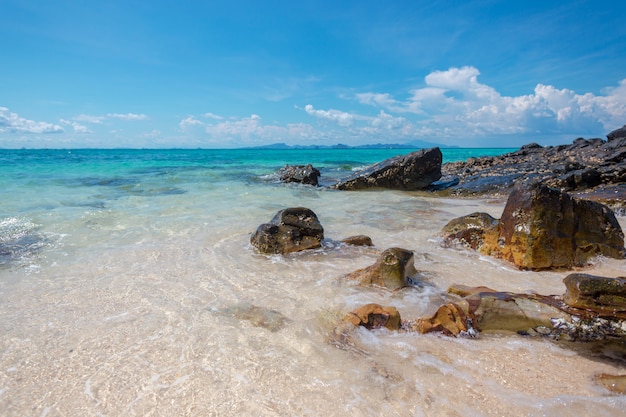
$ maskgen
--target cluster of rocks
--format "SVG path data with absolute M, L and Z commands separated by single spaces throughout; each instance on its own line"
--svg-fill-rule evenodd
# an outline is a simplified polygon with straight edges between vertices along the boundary
M 497 157 L 473 158 L 467 161 L 441 165 L 441 152 L 437 147 L 382 161 L 331 186 L 340 190 L 383 189 L 444 191 L 455 194 L 510 193 L 500 220 L 485 213 L 472 213 L 449 222 L 442 230 L 443 246 L 462 245 L 487 255 L 503 259 L 524 270 L 569 269 L 587 265 L 591 259 L 599 255 L 619 259 L 625 259 L 624 234 L 611 208 L 604 204 L 571 193 L 585 191 L 587 196 L 598 197 L 610 186 L 614 205 L 624 204 L 626 193 L 626 126 L 609 134 L 608 141 L 578 139 L 571 145 L 545 148 L 535 144 L 524 146 L 519 151 Z M 350 329 L 360 326 L 369 329 L 385 328 L 392 330 L 423 333 L 440 332 L 447 335 L 474 337 L 481 332 L 516 332 L 523 335 L 549 337 L 556 340 L 588 341 L 612 338 L 626 341 L 626 277 L 601 277 L 573 272 L 563 279 L 566 290 L 562 295 L 523 294 L 497 291 L 487 287 L 450 286 L 447 291 L 448 302 L 440 306 L 432 316 L 403 319 L 396 307 L 367 304 L 347 314 L 333 332 L 337 345 L 350 344 Z M 282 254 L 321 247 L 325 232 L 317 217 L 310 209 L 299 207 L 279 211 L 269 223 L 260 225 L 251 237 L 251 244 L 260 252 L 266 254 Z M 395 291 L 419 282 L 412 251 L 395 247 L 384 250 L 374 264 L 346 275 L 346 279 L 357 281 L 360 285 L 380 287 Z M 282 181 L 317 185 L 318 171 L 308 166 L 287 166 L 280 171 Z M 608 388 L 626 392 L 626 376 L 603 375 L 600 379 Z M 368 236 L 354 236 L 343 240 L 350 244 L 373 245 Z
M 535 143 L 528 144 L 516 151 L 496 156 L 472 158 L 464 161 L 442 164 L 442 155 L 439 148 L 425 149 L 388 159 L 357 172 L 329 186 L 334 189 L 343 190 L 388 189 L 413 191 L 424 190 L 462 196 L 489 195 L 508 195 L 516 184 L 540 183 L 549 187 L 576 194 L 586 199 L 601 201 L 616 210 L 626 211 L 626 126 L 609 133 L 606 140 L 599 138 L 591 139 L 577 138 L 570 145 L 550 146 L 544 147 Z M 280 181 L 301 183 L 317 186 L 320 172 L 310 165 L 287 165 L 279 171 Z

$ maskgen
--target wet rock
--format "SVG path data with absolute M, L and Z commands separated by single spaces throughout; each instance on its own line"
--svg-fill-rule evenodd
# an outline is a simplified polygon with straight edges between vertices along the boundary
M 399 313 L 395 307 L 381 305 L 372 303 L 363 306 L 345 316 L 343 320 L 350 323 L 355 326 L 362 326 L 368 329 L 386 328 L 390 330 L 399 330 L 401 325 L 401 318 Z
M 351 236 L 346 238 L 342 240 L 342 242 L 350 245 L 359 246 L 373 246 L 373 244 L 372 240 L 369 236 L 363 235 L 358 235 L 354 236 Z
M 613 392 L 622 394 L 626 394 L 626 375 L 619 375 L 601 374 L 596 376 L 596 381 L 603 385 L 609 390 Z
M 478 249 L 483 243 L 485 230 L 493 229 L 498 224 L 498 220 L 486 213 L 476 212 L 471 214 L 454 219 L 444 226 L 442 233 L 445 238 L 447 245 L 456 242 L 460 242 L 474 249 Z
M 471 325 L 472 321 L 469 317 L 466 310 L 457 304 L 450 303 L 439 307 L 435 314 L 431 317 L 418 319 L 413 322 L 411 329 L 420 333 L 441 332 L 447 335 L 456 336 L 464 332 L 466 333 L 473 330 Z
M 232 317 L 242 320 L 249 321 L 253 326 L 264 328 L 272 332 L 276 332 L 285 327 L 289 320 L 283 315 L 279 311 L 257 306 L 247 303 L 240 303 L 219 311 L 219 313 L 225 316 Z
M 448 288 L 447 293 L 457 295 L 461 297 L 466 297 L 477 293 L 488 292 L 492 293 L 499 292 L 495 290 L 488 287 L 482 286 L 472 287 L 464 285 L 458 284 L 453 284 Z
M 414 266 L 414 255 L 412 251 L 400 248 L 390 248 L 382 252 L 379 258 L 373 265 L 353 272 L 346 277 L 349 279 L 356 280 L 363 285 L 373 285 L 387 288 L 391 290 L 402 288 L 408 285 L 410 277 L 416 274 L 417 271 Z
M 305 184 L 309 185 L 318 186 L 318 180 L 321 174 L 319 170 L 310 164 L 305 165 L 287 165 L 279 170 L 280 180 L 288 183 L 292 182 Z
M 259 252 L 266 254 L 282 254 L 301 251 L 320 247 L 321 243 L 324 238 L 324 230 L 316 214 L 311 209 L 300 207 L 290 208 L 279 211 L 270 222 L 260 225 L 252 236 L 250 242 Z
M 626 278 L 622 277 L 614 278 L 595 276 L 587 274 L 575 273 L 567 276 L 563 281 L 566 287 L 566 292 L 563 297 L 563 301 L 570 306 L 577 308 L 592 310 L 599 313 L 626 312 Z
M 586 200 L 577 200 L 567 194 L 540 184 L 522 185 L 515 186 L 508 199 L 502 216 L 497 226 L 484 232 L 484 242 L 480 248 L 480 252 L 510 261 L 522 269 L 570 268 L 587 264 L 590 258 L 600 255 L 621 259 L 625 257 L 624 234 L 612 211 L 606 205 Z
M 538 327 L 544 327 L 552 329 L 552 320 L 558 318 L 569 321 L 570 315 L 554 306 L 554 301 L 551 297 L 545 296 L 504 292 L 480 292 L 466 297 L 465 301 L 470 305 L 468 309 L 473 318 L 474 325 L 478 331 L 502 331 L 521 332 Z
M 387 189 L 404 190 L 420 190 L 425 189 L 431 184 L 441 178 L 442 153 L 438 147 L 428 149 L 424 149 L 404 155 L 394 157 L 373 165 L 338 182 L 332 187 L 341 190 Z
M 536 144 L 525 145 L 517 151 L 491 157 L 471 158 L 462 162 L 445 163 L 442 167 L 442 181 L 454 179 L 458 179 L 459 183 L 448 188 L 445 192 L 460 195 L 495 194 L 508 194 L 513 186 L 518 183 L 541 182 L 548 186 L 569 192 L 591 191 L 601 187 L 614 186 L 626 182 L 626 128 L 624 127 L 607 134 L 608 140 L 578 138 L 568 145 L 542 147 Z

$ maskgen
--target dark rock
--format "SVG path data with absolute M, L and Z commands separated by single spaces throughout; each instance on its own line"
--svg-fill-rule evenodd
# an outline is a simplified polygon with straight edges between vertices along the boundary
M 299 207 L 297 208 L 290 208 L 279 211 L 269 223 L 260 225 L 252 236 L 250 241 L 253 246 L 262 253 L 269 254 L 283 254 L 321 247 L 321 242 L 324 238 L 324 230 L 315 213 L 311 209 Z
M 279 170 L 280 180 L 288 183 L 293 182 L 316 186 L 318 186 L 318 180 L 321 174 L 319 170 L 310 164 L 305 165 L 287 165 Z
M 626 375 L 619 375 L 601 374 L 596 376 L 596 381 L 600 383 L 604 386 L 610 391 L 621 394 L 626 394 Z
M 444 226 L 442 233 L 448 244 L 458 241 L 465 244 L 473 249 L 477 249 L 482 245 L 485 231 L 493 228 L 498 224 L 498 220 L 486 213 L 476 212 L 471 214 L 454 219 Z
M 441 178 L 441 171 L 442 155 L 440 149 L 436 148 L 424 149 L 401 156 L 397 156 L 373 165 L 338 182 L 332 187 L 341 190 L 386 189 L 405 190 L 409 191 L 426 189 L 429 185 Z
M 344 243 L 356 246 L 373 246 L 373 244 L 372 240 L 369 236 L 361 235 L 357 235 L 355 236 L 351 236 L 344 239 L 341 241 Z
M 373 285 L 383 287 L 394 290 L 408 286 L 408 279 L 417 273 L 414 264 L 414 255 L 411 251 L 400 248 L 391 248 L 384 251 L 373 265 L 353 272 L 347 276 L 348 279 L 357 280 L 363 285 Z
M 617 129 L 610 132 L 607 136 L 608 141 L 611 141 L 622 138 L 626 138 L 626 124 L 622 127 Z
M 624 234 L 612 211 L 605 205 L 592 201 L 575 199 L 566 193 L 538 184 L 528 186 L 522 185 L 516 186 L 508 199 L 499 224 L 495 227 L 484 232 L 484 244 L 479 248 L 481 252 L 510 261 L 522 269 L 568 268 L 585 265 L 590 258 L 599 255 L 621 259 L 625 257 Z
M 345 322 L 349 322 L 355 326 L 362 326 L 368 329 L 375 329 L 384 327 L 390 330 L 400 330 L 401 318 L 399 313 L 395 307 L 383 306 L 373 303 L 362 306 L 355 311 L 348 314 L 344 319 Z
M 626 278 L 622 277 L 614 278 L 594 276 L 587 274 L 575 273 L 567 276 L 563 281 L 566 287 L 566 292 L 563 297 L 563 301 L 570 306 L 577 308 L 592 310 L 601 313 L 626 312 Z
M 589 139 L 578 138 L 569 145 L 542 147 L 535 143 L 525 145 L 517 151 L 497 156 L 489 157 L 471 158 L 466 161 L 447 163 L 442 166 L 442 178 L 457 178 L 460 182 L 445 189 L 445 193 L 460 195 L 508 194 L 515 184 L 541 182 L 548 186 L 569 192 L 580 192 L 593 190 L 603 187 L 619 185 L 626 182 L 626 126 L 608 134 L 609 142 L 599 138 Z

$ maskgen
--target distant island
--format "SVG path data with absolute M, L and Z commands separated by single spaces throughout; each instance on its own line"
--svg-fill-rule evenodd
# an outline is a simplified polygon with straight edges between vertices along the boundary
M 242 149 L 258 149 L 281 150 L 294 149 L 292 150 L 315 149 L 404 149 L 427 148 L 437 147 L 444 148 L 458 148 L 458 146 L 450 146 L 427 142 L 421 141 L 413 141 L 403 144 L 371 144 L 352 146 L 344 144 L 326 145 L 288 145 L 284 143 L 277 143 L 253 147 L 246 147 Z

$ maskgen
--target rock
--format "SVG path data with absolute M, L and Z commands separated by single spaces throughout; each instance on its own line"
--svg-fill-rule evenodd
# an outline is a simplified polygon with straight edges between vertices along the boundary
M 473 249 L 479 248 L 482 244 L 485 230 L 493 229 L 498 224 L 498 220 L 486 213 L 476 212 L 471 214 L 454 219 L 444 226 L 442 233 L 445 239 L 448 244 L 458 241 L 465 244 Z
M 624 126 L 615 130 L 614 130 L 607 134 L 607 138 L 609 142 L 610 141 L 616 140 L 622 138 L 626 138 L 626 125 L 624 125 Z
M 254 326 L 264 328 L 272 332 L 276 332 L 283 328 L 289 320 L 279 312 L 275 310 L 257 306 L 246 303 L 240 303 L 217 312 L 222 315 L 248 321 Z
M 447 335 L 455 336 L 472 329 L 471 325 L 472 321 L 469 318 L 466 311 L 458 305 L 450 303 L 440 307 L 434 315 L 428 318 L 423 318 L 415 320 L 411 329 L 420 333 L 441 332 Z
M 622 277 L 614 278 L 595 276 L 587 274 L 574 273 L 567 276 L 563 281 L 566 287 L 566 292 L 563 297 L 563 301 L 570 306 L 577 308 L 592 310 L 599 313 L 605 313 L 626 312 L 626 278 Z
M 408 285 L 408 280 L 418 272 L 414 266 L 414 255 L 411 251 L 400 248 L 390 248 L 382 252 L 379 258 L 373 265 L 353 272 L 347 276 L 348 279 L 357 280 L 363 285 L 373 285 L 387 288 L 391 290 L 399 289 Z
M 316 186 L 318 186 L 318 179 L 321 175 L 319 170 L 310 164 L 305 165 L 287 165 L 279 170 L 280 180 L 288 183 L 293 182 Z
M 596 376 L 596 381 L 600 383 L 604 386 L 609 390 L 616 393 L 622 394 L 626 394 L 626 375 L 619 375 L 601 374 Z
M 355 311 L 348 314 L 344 319 L 345 322 L 349 322 L 355 326 L 362 326 L 368 329 L 375 329 L 384 327 L 390 330 L 396 330 L 400 329 L 401 323 L 401 318 L 399 313 L 395 307 L 383 306 L 372 303 L 361 307 Z
M 424 149 L 401 156 L 394 157 L 373 165 L 338 182 L 332 187 L 341 190 L 385 189 L 404 190 L 420 190 L 425 189 L 431 184 L 441 178 L 442 153 L 438 147 L 429 149 Z
M 515 187 L 508 199 L 503 213 L 497 226 L 484 232 L 484 242 L 480 248 L 480 252 L 510 261 L 520 268 L 536 270 L 552 268 L 567 268 L 586 265 L 590 258 L 600 255 L 620 259 L 624 258 L 626 251 L 624 247 L 624 234 L 612 211 L 606 205 L 586 200 L 578 200 L 565 193 L 539 184 L 526 185 L 522 184 Z
M 441 193 L 463 195 L 508 194 L 516 183 L 524 183 L 541 182 L 548 186 L 568 192 L 588 192 L 601 188 L 615 186 L 626 182 L 626 126 L 607 134 L 609 140 L 577 138 L 571 145 L 552 146 L 542 147 L 535 143 L 524 146 L 517 151 L 497 156 L 471 158 L 463 162 L 446 163 L 442 165 L 442 179 L 458 179 L 459 183 L 451 186 Z
M 484 286 L 472 287 L 464 285 L 458 284 L 453 284 L 448 288 L 447 293 L 457 295 L 461 297 L 466 297 L 473 294 L 485 292 L 495 293 L 499 291 Z
M 469 304 L 469 311 L 472 316 L 475 327 L 480 331 L 504 331 L 521 332 L 538 327 L 552 328 L 552 320 L 558 318 L 569 321 L 570 315 L 554 306 L 555 302 L 553 297 L 527 294 L 519 294 L 504 292 L 479 292 L 466 297 L 465 301 Z
M 324 238 L 324 230 L 316 214 L 311 209 L 300 207 L 295 208 L 289 208 L 279 211 L 270 222 L 260 225 L 252 236 L 250 242 L 260 252 L 266 254 L 283 254 L 321 247 L 321 243 Z
M 373 246 L 373 244 L 372 240 L 369 236 L 361 235 L 357 235 L 355 236 L 351 236 L 344 239 L 341 241 L 344 243 L 356 246 Z

